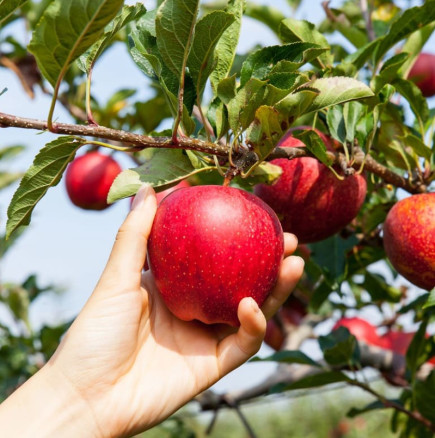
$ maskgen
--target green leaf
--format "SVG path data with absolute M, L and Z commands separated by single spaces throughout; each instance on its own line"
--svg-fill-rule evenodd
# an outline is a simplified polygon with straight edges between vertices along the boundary
M 339 327 L 338 329 L 334 330 L 327 336 L 319 336 L 319 345 L 324 355 L 326 362 L 332 366 L 344 366 L 352 363 L 355 364 L 359 362 L 359 357 L 360 355 L 357 341 L 355 336 L 351 335 L 348 329 L 344 327 Z
M 29 47 L 29 51 L 34 54 L 40 71 L 53 87 L 61 80 L 71 63 L 87 50 L 90 46 L 98 40 L 107 24 L 115 17 L 123 3 L 123 0 L 72 0 L 67 2 L 59 0 L 55 0 L 47 7 L 34 31 Z
M 408 58 L 405 63 L 401 66 L 400 73 L 402 77 L 406 78 L 414 63 L 417 58 L 422 50 L 427 41 L 430 37 L 435 29 L 435 21 L 413 32 L 407 39 L 402 47 L 402 51 L 409 54 Z
M 343 113 L 343 106 L 339 105 L 335 105 L 328 110 L 326 119 L 331 137 L 343 144 L 346 140 L 346 130 L 344 118 Z
M 314 154 L 321 162 L 327 166 L 330 166 L 333 162 L 334 159 L 328 156 L 326 147 L 321 138 L 314 130 L 308 130 L 298 134 L 294 134 L 294 136 L 302 141 L 310 152 Z
M 361 284 L 364 288 L 370 295 L 373 301 L 399 302 L 403 294 L 397 289 L 386 282 L 384 278 L 376 274 L 373 274 L 367 271 L 365 275 L 363 283 Z
M 148 148 L 141 153 L 141 158 L 145 160 L 145 163 L 137 168 L 125 170 L 118 175 L 111 187 L 108 196 L 108 202 L 112 203 L 118 200 L 135 195 L 141 186 L 145 183 L 151 184 L 157 191 L 161 191 L 173 186 L 189 176 L 202 171 L 211 170 L 213 167 L 205 167 L 198 169 L 194 168 L 188 156 L 180 149 Z
M 0 25 L 4 22 L 19 8 L 27 2 L 27 0 L 0 0 Z
M 425 381 L 417 381 L 414 386 L 414 392 L 413 392 L 415 399 L 416 407 L 421 414 L 432 422 L 435 423 L 435 412 L 433 408 L 435 404 L 435 371 L 432 371 L 428 377 Z
M 319 67 L 330 66 L 333 62 L 333 57 L 330 51 L 329 43 L 322 33 L 315 29 L 315 25 L 305 20 L 298 20 L 291 18 L 287 18 L 281 22 L 279 29 L 281 39 L 285 42 L 293 43 L 298 41 L 312 43 L 316 44 L 321 47 L 328 48 L 328 51 L 319 55 L 318 59 L 323 63 L 323 66 L 317 62 L 315 62 Z
M 2 88 L 4 89 L 0 90 L 0 96 L 1 96 L 7 92 L 8 90 L 8 88 Z
M 282 168 L 269 162 L 263 162 L 256 166 L 255 168 L 249 176 L 249 177 L 243 180 L 247 182 L 248 186 L 252 186 L 260 183 L 267 184 L 272 184 L 281 176 L 282 172 Z
M 57 185 L 61 178 L 69 162 L 73 160 L 78 148 L 86 144 L 86 140 L 78 137 L 70 136 L 61 137 L 49 143 L 41 149 L 34 159 L 33 163 L 24 176 L 18 188 L 14 194 L 8 209 L 8 219 L 6 227 L 6 238 L 8 238 L 18 227 L 29 224 L 32 212 L 36 205 L 46 193 L 50 187 Z
M 5 161 L 9 159 L 14 158 L 22 152 L 25 148 L 24 146 L 20 145 L 12 145 L 14 146 L 9 146 L 1 148 L 0 151 L 0 161 L 3 160 Z
M 376 63 L 385 55 L 385 53 L 397 43 L 415 31 L 432 22 L 435 21 L 435 2 L 432 0 L 427 0 L 422 6 L 410 8 L 404 11 L 402 15 L 396 20 L 392 24 L 388 33 L 383 37 L 379 39 L 379 44 L 375 52 L 374 58 Z
M 197 17 L 199 5 L 199 0 L 165 0 L 158 9 L 156 17 L 156 26 L 157 46 L 160 54 L 165 64 L 173 73 L 179 79 L 184 73 L 184 68 L 190 49 Z
M 199 100 L 202 95 L 208 78 L 216 65 L 215 52 L 215 48 L 224 31 L 233 23 L 235 19 L 234 15 L 219 11 L 215 11 L 205 16 L 197 22 L 195 29 L 195 33 L 190 51 L 189 57 L 187 62 L 187 66 L 194 82 Z
M 215 92 L 219 83 L 229 74 L 236 55 L 236 51 L 240 34 L 241 24 L 245 0 L 229 0 L 228 5 L 225 11 L 233 15 L 234 17 L 234 22 L 225 30 L 217 44 L 215 51 L 217 55 L 217 61 L 216 66 L 210 77 L 211 84 Z
M 396 89 L 409 103 L 414 114 L 419 121 L 419 123 L 424 124 L 429 117 L 429 111 L 428 104 L 426 98 L 422 95 L 421 91 L 417 85 L 413 82 L 408 80 L 400 79 L 396 79 L 392 84 Z M 435 1 L 434 3 L 434 9 L 435 7 Z
M 0 170 L 0 190 L 1 190 L 9 186 L 21 178 L 24 175 L 20 172 L 5 172 Z
M 236 74 L 231 76 L 223 79 L 218 83 L 217 88 L 217 95 L 223 103 L 227 104 L 233 99 L 234 99 L 237 93 L 236 84 Z
M 141 4 L 138 3 L 133 6 L 124 6 L 119 14 L 115 18 L 106 28 L 102 37 L 97 42 L 93 44 L 91 48 L 79 58 L 78 63 L 79 68 L 84 72 L 88 74 L 96 60 L 115 37 L 118 32 L 128 23 L 136 20 L 146 13 L 146 8 Z
M 414 380 L 416 372 L 421 365 L 426 362 L 428 358 L 425 351 L 426 341 L 426 333 L 428 322 L 427 320 L 423 320 L 418 330 L 414 336 L 407 350 L 406 355 L 406 362 L 407 366 L 411 372 L 411 379 Z
M 285 351 L 279 351 L 265 358 L 255 357 L 249 361 L 252 362 L 261 362 L 270 361 L 282 363 L 295 363 L 309 365 L 317 367 L 321 367 L 318 363 L 301 351 L 297 350 L 289 350 Z
M 178 81 L 171 71 L 166 68 L 160 56 L 157 46 L 156 40 L 147 29 L 149 26 L 146 21 L 148 12 L 136 27 L 134 27 L 130 33 L 129 42 L 129 48 L 131 56 L 140 69 L 148 76 L 154 79 L 158 79 L 161 87 L 167 98 L 170 109 L 173 116 L 177 115 L 178 107 L 178 99 L 176 94 L 178 90 Z M 195 123 L 191 118 L 185 104 L 183 108 L 182 122 L 186 135 L 190 135 L 195 130 Z
M 428 294 L 427 301 L 424 303 L 423 308 L 424 309 L 430 308 L 434 306 L 435 306 L 435 288 Z
M 421 139 L 411 134 L 407 134 L 406 136 L 402 137 L 398 137 L 404 144 L 412 148 L 415 153 L 419 156 L 422 157 L 427 160 L 430 160 L 432 155 L 432 150 L 427 146 L 423 143 Z
M 347 417 L 353 418 L 362 414 L 363 414 L 377 410 L 385 409 L 387 408 L 384 403 L 378 400 L 375 401 L 370 403 L 362 408 L 351 408 L 347 414 Z M 399 405 L 401 404 L 399 400 L 388 400 L 388 401 Z
M 278 111 L 269 106 L 261 106 L 255 113 L 255 118 L 247 133 L 246 139 L 246 143 L 253 146 L 253 150 L 258 156 L 260 160 L 263 160 L 273 151 L 283 134 L 281 119 Z
M 304 87 L 297 90 L 293 93 L 289 94 L 278 102 L 275 107 L 282 115 L 286 115 L 290 120 L 294 120 L 300 116 L 309 112 L 308 110 L 312 105 L 319 93 L 318 90 L 306 87 Z
M 320 373 L 305 377 L 295 382 L 288 385 L 280 385 L 280 390 L 293 390 L 300 389 L 313 388 L 341 382 L 346 382 L 350 380 L 345 374 L 339 371 L 328 371 L 326 372 Z
M 346 141 L 352 143 L 353 143 L 355 136 L 356 128 L 359 121 L 362 116 L 364 109 L 363 105 L 361 103 L 354 101 L 344 103 L 343 114 L 346 131 Z
M 354 79 L 346 77 L 333 77 L 329 78 L 323 78 L 315 80 L 309 84 L 310 88 L 318 90 L 320 92 L 313 101 L 311 105 L 306 112 L 313 112 L 330 106 L 335 105 L 349 101 L 371 97 L 374 95 L 371 89 L 363 83 Z
M 265 79 L 278 62 L 285 60 L 289 63 L 293 63 L 293 71 L 298 69 L 303 65 L 311 61 L 329 49 L 323 48 L 316 44 L 301 42 L 297 42 L 283 45 L 265 47 L 249 55 L 243 64 L 241 72 L 241 86 L 244 86 L 250 78 Z

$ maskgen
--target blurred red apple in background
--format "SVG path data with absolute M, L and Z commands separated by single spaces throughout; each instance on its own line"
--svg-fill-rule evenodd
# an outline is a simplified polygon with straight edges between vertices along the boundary
M 94 151 L 85 154 L 73 160 L 69 165 L 66 171 L 65 179 L 66 183 L 66 189 L 69 197 L 73 204 L 83 209 L 92 210 L 102 210 L 108 207 L 107 198 L 110 188 L 114 180 L 121 171 L 120 165 L 110 156 Z
M 300 243 L 307 243 L 319 241 L 331 236 L 339 231 L 353 220 L 357 215 L 366 195 L 366 182 L 363 175 L 352 175 L 341 181 L 323 164 L 313 157 L 303 157 L 290 160 L 286 159 L 274 159 L 271 163 L 280 166 L 283 172 L 278 181 L 272 185 L 258 184 L 254 190 L 255 194 L 265 201 L 278 214 L 284 231 L 293 233 L 297 236 Z M 287 135 L 277 145 L 284 146 L 300 147 L 304 144 L 299 140 Z
M 388 258 L 399 273 L 413 284 L 424 289 L 429 290 L 435 287 L 435 193 L 413 195 L 397 202 L 389 212 L 385 221 L 383 230 L 384 247 Z
M 430 97 L 435 95 L 435 55 L 428 53 L 420 53 L 415 62 L 408 75 L 408 79 L 413 80 L 420 89 L 424 97 Z
M 195 319 L 208 324 L 215 323 L 225 323 L 235 326 L 239 325 L 237 310 L 240 300 L 245 297 L 253 297 L 261 307 L 276 282 L 283 255 L 283 236 L 281 226 L 274 212 L 258 198 L 251 194 L 235 188 L 219 186 L 195 186 L 174 191 L 163 200 L 158 208 L 148 243 L 148 262 L 163 299 L 170 310 L 179 318 L 187 321 Z
M 307 314 L 307 304 L 304 303 L 292 293 L 287 300 L 274 317 L 268 321 L 264 341 L 268 345 L 275 350 L 279 350 L 281 349 L 285 339 L 284 327 L 280 327 L 276 320 L 277 319 L 285 326 L 287 325 L 298 326 L 302 323 L 303 319 Z
M 349 318 L 342 318 L 334 324 L 333 331 L 341 327 L 346 327 L 352 335 L 356 337 L 358 341 L 362 341 L 367 344 L 386 348 L 385 345 L 387 345 L 384 339 L 377 335 L 376 327 L 367 321 L 361 318 L 357 317 L 353 317 Z

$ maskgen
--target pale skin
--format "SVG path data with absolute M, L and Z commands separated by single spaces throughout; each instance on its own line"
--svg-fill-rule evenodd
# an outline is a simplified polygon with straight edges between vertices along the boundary
M 156 201 L 152 187 L 143 186 L 137 195 L 132 209 L 119 231 L 109 260 L 97 286 L 50 361 L 37 373 L 9 397 L 0 407 L 0 428 L 2 436 L 27 438 L 65 437 L 98 438 L 127 437 L 150 428 L 165 419 L 202 391 L 242 364 L 259 350 L 265 333 L 266 322 L 277 310 L 295 286 L 302 274 L 304 263 L 300 257 L 291 256 L 297 245 L 296 237 L 285 233 L 285 254 L 276 286 L 260 310 L 253 299 L 245 298 L 239 303 L 238 314 L 241 326 L 237 329 L 226 326 L 207 326 L 201 323 L 180 321 L 169 312 L 160 298 L 150 271 L 143 273 L 147 241 L 156 209 Z

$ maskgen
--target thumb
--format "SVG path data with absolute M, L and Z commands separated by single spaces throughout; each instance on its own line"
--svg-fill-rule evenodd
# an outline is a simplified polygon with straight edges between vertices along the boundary
M 119 280 L 124 287 L 137 287 L 140 283 L 141 273 L 145 262 L 147 247 L 147 243 L 155 215 L 157 204 L 154 189 L 148 184 L 144 184 L 140 189 L 136 195 L 132 205 L 132 209 L 118 231 L 115 242 L 101 280 L 110 279 L 111 283 L 115 279 Z

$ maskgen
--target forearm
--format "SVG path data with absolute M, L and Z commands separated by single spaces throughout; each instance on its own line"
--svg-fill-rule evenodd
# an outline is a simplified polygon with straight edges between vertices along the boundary
M 1 436 L 27 438 L 50 438 L 54 437 L 65 438 L 73 437 L 90 438 L 102 437 L 96 426 L 93 414 L 87 405 L 74 390 L 70 383 L 54 370 L 51 365 L 47 365 L 19 388 L 4 402 L 0 406 L 0 426 Z

